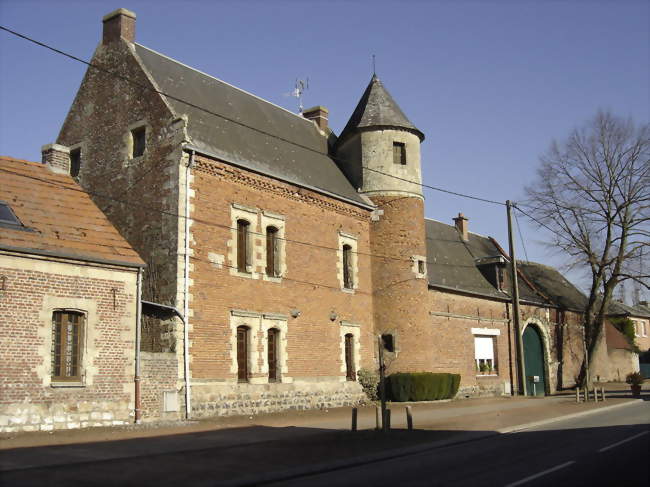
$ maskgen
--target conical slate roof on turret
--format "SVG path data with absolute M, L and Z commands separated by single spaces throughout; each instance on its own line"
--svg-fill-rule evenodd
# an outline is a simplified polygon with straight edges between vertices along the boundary
M 424 140 L 424 134 L 411 123 L 403 112 L 383 85 L 380 79 L 374 74 L 369 84 L 354 111 L 350 119 L 339 137 L 339 141 L 343 141 L 352 133 L 359 129 L 374 127 L 399 128 L 413 132 L 422 140 Z

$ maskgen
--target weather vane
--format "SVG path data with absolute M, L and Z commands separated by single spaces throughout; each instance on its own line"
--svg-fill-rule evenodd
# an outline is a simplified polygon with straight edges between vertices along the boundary
M 285 94 L 287 96 L 291 96 L 297 98 L 299 107 L 299 113 L 302 114 L 304 109 L 303 102 L 303 94 L 305 90 L 309 89 L 309 79 L 308 77 L 304 79 L 296 79 L 294 89 L 292 92 Z

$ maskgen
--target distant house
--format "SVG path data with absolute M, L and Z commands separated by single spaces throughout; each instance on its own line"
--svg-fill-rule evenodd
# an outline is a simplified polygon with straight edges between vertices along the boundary
M 138 296 L 138 277 L 144 263 L 69 174 L 69 152 L 60 146 L 45 146 L 43 164 L 0 156 L 0 343 L 0 432 L 49 430 L 123 424 L 133 421 L 135 412 L 134 366 Z

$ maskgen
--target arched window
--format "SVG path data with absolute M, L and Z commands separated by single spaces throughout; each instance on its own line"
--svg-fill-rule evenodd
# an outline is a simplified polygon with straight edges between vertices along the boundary
M 268 226 L 266 229 L 266 274 L 271 277 L 279 277 L 279 262 L 278 233 L 278 229 L 273 226 Z
M 350 333 L 345 335 L 344 339 L 345 341 L 345 354 L 346 376 L 346 380 L 351 381 L 356 381 L 356 376 L 354 356 L 354 335 Z
M 249 332 L 249 328 L 245 326 L 239 326 L 237 329 L 237 352 L 238 382 L 248 382 L 248 373 L 249 337 L 248 339 Z
M 52 356 L 52 379 L 56 381 L 81 381 L 82 372 L 82 349 L 85 315 L 82 313 L 71 311 L 56 311 L 53 313 Z
M 269 382 L 277 382 L 279 379 L 278 354 L 279 346 L 280 332 L 281 331 L 275 328 L 268 329 L 268 341 L 267 345 L 268 351 L 268 378 Z
M 349 289 L 353 289 L 354 285 L 354 280 L 352 264 L 352 247 L 348 244 L 344 244 L 342 248 L 342 256 L 343 274 L 344 288 Z
M 250 223 L 240 218 L 237 222 L 237 271 L 244 273 L 248 272 L 247 268 L 250 264 L 249 245 L 249 231 Z

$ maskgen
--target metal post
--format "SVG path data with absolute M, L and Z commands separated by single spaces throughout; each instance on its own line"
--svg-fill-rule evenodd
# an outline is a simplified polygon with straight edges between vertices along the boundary
M 576 388 L 576 403 L 580 403 L 580 389 L 578 388 Z
M 406 409 L 407 427 L 409 431 L 413 429 L 413 422 L 411 406 L 406 406 L 405 411 Z
M 383 344 L 381 336 L 378 336 L 378 353 L 379 363 L 380 385 L 380 390 L 382 426 L 382 431 L 387 431 L 389 428 L 386 423 L 386 410 L 387 412 L 386 404 L 385 371 L 385 367 L 383 353 Z
M 604 386 L 601 386 L 602 401 L 605 402 L 606 400 L 605 390 Z
M 521 330 L 519 300 L 519 293 L 517 273 L 517 265 L 512 227 L 512 204 L 508 199 L 506 202 L 507 214 L 508 232 L 509 252 L 511 263 L 512 297 L 514 325 L 516 338 L 517 358 L 517 371 L 519 386 L 519 395 L 526 395 L 526 383 L 524 375 L 524 355 Z
M 357 431 L 357 421 L 358 409 L 355 407 L 353 407 L 352 410 L 351 429 L 352 432 Z

